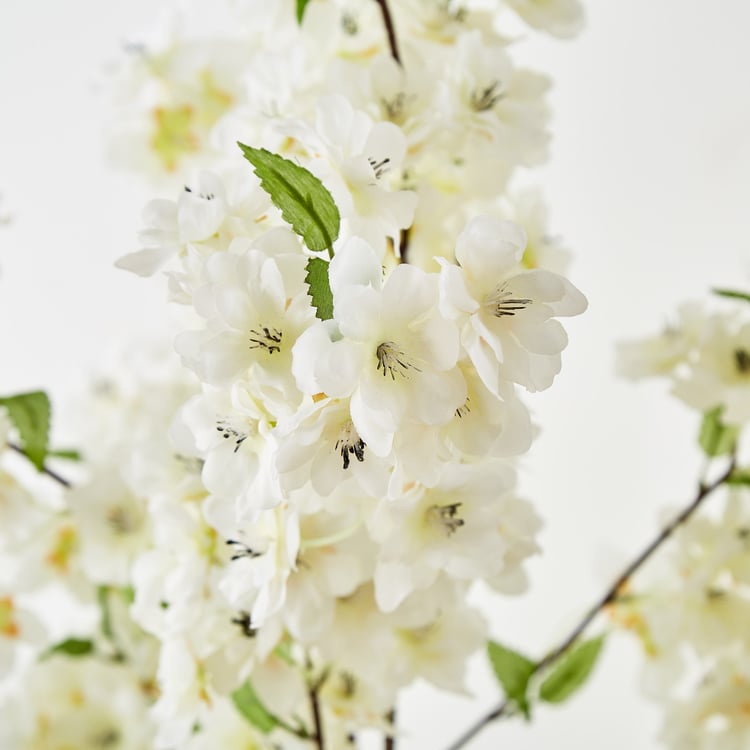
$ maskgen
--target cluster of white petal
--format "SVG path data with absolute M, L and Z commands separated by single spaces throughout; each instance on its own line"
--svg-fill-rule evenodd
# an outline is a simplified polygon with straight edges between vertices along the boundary
M 750 317 L 741 304 L 736 304 L 729 310 L 710 312 L 702 304 L 691 303 L 681 306 L 675 320 L 659 334 L 653 337 L 621 344 L 619 348 L 619 368 L 622 374 L 633 379 L 651 376 L 664 376 L 671 381 L 673 394 L 691 407 L 702 412 L 723 406 L 722 418 L 729 424 L 742 425 L 750 420 Z
M 750 640 L 747 625 L 750 620 L 750 496 L 746 490 L 735 489 L 728 493 L 722 513 L 714 517 L 702 514 L 677 532 L 669 547 L 645 573 L 634 582 L 612 611 L 615 622 L 634 633 L 642 642 L 647 658 L 643 684 L 650 698 L 665 707 L 662 738 L 673 749 L 694 748 L 698 750 L 741 748 L 750 741 Z
M 513 37 L 497 29 L 515 29 L 513 14 L 519 14 L 530 26 L 560 36 L 572 35 L 583 24 L 579 0 L 485 2 L 474 0 L 389 0 L 401 65 L 392 57 L 380 7 L 375 0 L 310 0 L 301 24 L 297 24 L 293 0 L 270 3 L 242 0 L 231 3 L 212 3 L 208 11 L 193 1 L 186 12 L 165 17 L 159 31 L 129 47 L 115 90 L 120 92 L 113 147 L 129 168 L 173 184 L 193 170 L 218 168 L 240 141 L 304 161 L 331 189 L 349 232 L 366 239 L 381 253 L 387 236 L 398 244 L 399 233 L 409 227 L 409 261 L 434 270 L 434 256 L 452 258 L 456 237 L 468 219 L 479 212 L 508 217 L 516 198 L 527 204 L 522 195 L 509 194 L 510 208 L 499 202 L 517 168 L 539 166 L 547 157 L 549 111 L 545 97 L 551 81 L 545 76 L 512 63 Z M 178 242 L 201 242 L 213 216 L 218 231 L 246 196 L 236 183 L 229 194 L 205 184 L 190 186 L 194 195 L 213 195 L 218 205 L 204 209 L 197 227 L 180 220 L 177 236 L 166 212 L 176 209 L 156 203 L 150 207 L 143 247 L 167 253 Z M 541 227 L 540 241 L 554 257 L 556 243 Z M 126 264 L 144 274 L 153 270 L 145 260 Z M 526 261 L 546 263 L 546 259 L 531 248 Z M 523 206 L 519 210 L 533 225 L 544 216 L 531 217 Z M 178 201 L 178 215 L 192 198 Z M 158 253 L 145 254 L 155 265 Z M 525 226 L 531 237 L 538 228 Z
M 648 658 L 643 681 L 650 698 L 664 706 L 663 742 L 675 750 L 733 750 L 750 744 L 750 517 L 750 494 L 745 487 L 736 486 L 724 491 L 724 499 L 710 498 L 711 507 L 692 519 L 676 532 L 667 549 L 630 585 L 611 612 L 616 622 L 637 635 Z M 743 302 L 733 302 L 731 308 L 714 312 L 699 304 L 681 305 L 675 320 L 656 336 L 619 345 L 619 369 L 629 378 L 664 377 L 671 383 L 672 393 L 696 411 L 720 416 L 707 424 L 736 435 L 750 417 L 750 322 Z M 741 451 L 735 460 L 743 464 Z M 727 445 L 725 452 L 738 452 Z
M 229 235 L 213 234 L 195 251 L 186 245 L 171 275 L 192 305 L 199 328 L 181 333 L 175 343 L 183 363 L 203 385 L 179 412 L 171 431 L 177 453 L 197 467 L 206 493 L 196 522 L 204 525 L 213 542 L 202 550 L 175 537 L 175 517 L 164 519 L 163 539 L 136 563 L 134 615 L 140 624 L 167 644 L 192 679 L 160 679 L 163 693 L 156 710 L 162 727 L 180 723 L 182 734 L 164 736 L 165 747 L 194 725 L 203 691 L 225 693 L 249 678 L 259 688 L 266 670 L 280 668 L 278 650 L 292 643 L 296 668 L 281 674 L 296 685 L 303 705 L 283 703 L 273 709 L 302 717 L 310 711 L 300 670 L 307 665 L 341 683 L 339 692 L 322 691 L 328 725 L 339 726 L 342 737 L 364 724 L 381 726 L 400 689 L 420 676 L 444 688 L 461 690 L 466 657 L 487 638 L 484 621 L 463 603 L 468 588 L 479 579 L 501 592 L 516 593 L 526 589 L 523 561 L 539 550 L 534 537 L 541 523 L 530 504 L 518 496 L 511 458 L 527 451 L 532 439 L 531 419 L 517 391 L 547 388 L 558 371 L 566 338 L 557 317 L 582 312 L 586 301 L 566 279 L 550 271 L 530 270 L 521 264 L 526 238 L 518 225 L 484 215 L 471 221 L 459 237 L 455 264 L 444 260 L 433 273 L 402 262 L 384 271 L 382 254 L 360 236 L 340 238 L 329 271 L 334 316 L 318 320 L 303 277 L 310 254 L 289 228 L 238 221 Z M 210 649 L 197 666 L 191 654 Z M 181 693 L 191 685 L 192 703 Z M 190 555 L 209 557 L 202 565 Z M 177 627 L 183 641 L 172 642 Z
M 293 1 L 244 0 L 194 9 L 185 28 L 170 18 L 150 40 L 130 47 L 115 144 L 131 165 L 175 188 L 175 199 L 152 200 L 144 211 L 140 247 L 117 264 L 144 277 L 165 270 L 171 301 L 180 305 L 188 322 L 174 343 L 183 367 L 132 362 L 101 382 L 82 410 L 92 428 L 81 443 L 87 462 L 74 490 L 43 507 L 5 476 L 0 513 L 20 522 L 0 525 L 0 547 L 14 562 L 0 588 L 0 660 L 24 642 L 38 652 L 72 636 L 93 644 L 85 656 L 43 659 L 25 679 L 49 684 L 49 697 L 27 689 L 27 717 L 9 724 L 17 748 L 38 747 L 40 731 L 53 731 L 72 747 L 183 749 L 307 747 L 319 720 L 325 725 L 326 750 L 351 747 L 350 735 L 367 726 L 387 732 L 399 690 L 421 678 L 447 690 L 463 691 L 467 658 L 488 640 L 483 615 L 465 602 L 477 581 L 508 595 L 526 590 L 525 560 L 538 552 L 539 515 L 517 490 L 515 459 L 530 449 L 534 430 L 521 394 L 551 387 L 568 340 L 559 318 L 583 313 L 587 301 L 563 275 L 567 256 L 548 232 L 540 194 L 509 188 L 517 168 L 542 163 L 547 150 L 547 77 L 514 66 L 510 41 L 497 30 L 513 15 L 558 37 L 574 34 L 582 17 L 576 0 L 539 3 L 390 0 L 400 62 L 394 61 L 380 4 L 372 0 L 310 0 L 298 25 Z M 321 320 L 305 276 L 313 254 L 285 222 L 236 146 L 238 141 L 282 155 L 313 173 L 333 196 L 342 221 L 327 267 L 333 315 Z M 86 625 L 43 629 L 23 599 L 51 584 L 100 614 Z M 262 735 L 236 710 L 250 692 L 260 697 L 273 731 Z M 55 690 L 76 704 L 68 725 L 57 727 Z

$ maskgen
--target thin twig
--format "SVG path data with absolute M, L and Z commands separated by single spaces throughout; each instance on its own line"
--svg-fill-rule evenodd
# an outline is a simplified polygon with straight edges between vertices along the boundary
M 735 469 L 735 460 L 733 456 L 726 471 L 710 484 L 701 483 L 697 494 L 690 504 L 674 519 L 660 533 L 624 570 L 605 593 L 588 611 L 564 639 L 535 665 L 532 675 L 541 672 L 559 659 L 579 638 L 599 613 L 606 607 L 617 599 L 620 592 L 630 579 L 664 542 L 695 513 L 704 500 L 727 481 Z M 512 702 L 505 700 L 466 730 L 447 750 L 458 750 L 463 747 L 491 722 L 511 714 L 513 706 Z
M 43 466 L 41 471 L 61 485 L 66 488 L 70 488 L 72 485 L 69 481 L 50 469 L 46 466 Z M 15 444 L 8 443 L 8 447 L 21 455 L 28 457 L 24 450 Z
M 324 750 L 325 746 L 322 717 L 321 713 L 318 693 L 322 683 L 319 681 L 309 687 L 309 694 L 313 716 L 315 733 L 313 738 L 317 746 L 318 750 Z
M 390 11 L 388 7 L 387 0 L 376 0 L 381 9 L 386 30 L 391 54 L 394 60 L 400 65 L 402 65 L 400 57 L 396 38 L 395 29 Z
M 399 263 L 408 263 L 408 252 L 411 235 L 411 228 L 409 228 L 400 230 L 399 243 Z
M 394 707 L 387 715 L 387 719 L 390 725 L 390 731 L 386 736 L 384 742 L 384 750 L 396 750 L 396 740 L 395 736 L 396 720 L 396 710 Z

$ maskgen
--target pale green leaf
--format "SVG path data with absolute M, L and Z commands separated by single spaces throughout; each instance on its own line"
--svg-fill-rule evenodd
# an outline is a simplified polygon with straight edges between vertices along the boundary
M 738 290 L 724 289 L 716 288 L 712 290 L 714 294 L 722 297 L 740 300 L 750 302 L 750 293 L 743 292 Z
M 254 166 L 256 175 L 260 178 L 262 187 L 269 195 L 273 203 L 280 209 L 283 218 L 304 241 L 309 249 L 316 252 L 326 250 L 333 256 L 333 242 L 337 239 L 340 228 L 340 213 L 330 193 L 320 180 L 305 168 L 281 156 L 262 149 L 258 149 L 239 143 L 245 157 Z
M 64 654 L 68 656 L 77 657 L 89 655 L 94 651 L 94 645 L 92 641 L 87 639 L 69 638 L 55 645 L 48 650 L 46 655 L 59 654 Z
M 296 0 L 296 14 L 298 23 L 301 24 L 303 19 L 306 8 L 310 0 Z
M 316 310 L 316 316 L 322 320 L 327 320 L 333 318 L 333 299 L 329 281 L 329 262 L 317 257 L 309 259 L 306 267 L 307 273 L 305 280 L 308 286 L 312 303 Z
M 728 454 L 733 452 L 735 448 L 739 431 L 738 427 L 724 424 L 721 418 L 724 406 L 718 406 L 704 413 L 699 435 L 699 442 L 707 456 L 714 457 Z
M 560 703 L 567 699 L 583 685 L 592 672 L 604 644 L 604 635 L 578 644 L 559 659 L 550 673 L 541 684 L 539 695 L 542 700 L 552 703 Z
M 737 486 L 750 486 L 750 469 L 746 468 L 736 468 L 726 480 L 727 484 Z
M 79 462 L 83 460 L 83 458 L 80 452 L 74 449 L 61 449 L 57 450 L 48 451 L 47 455 L 51 457 L 74 462 Z
M 508 700 L 515 704 L 527 719 L 530 717 L 530 707 L 528 699 L 528 690 L 529 682 L 536 669 L 536 664 L 523 655 L 496 642 L 490 641 L 487 646 L 488 655 L 495 674 L 503 689 Z
M 10 420 L 18 431 L 22 445 L 20 446 L 23 452 L 38 470 L 42 471 L 48 448 L 51 409 L 49 399 L 46 393 L 38 391 L 0 398 L 0 406 L 4 406 L 7 410 Z
M 249 680 L 241 687 L 234 691 L 231 695 L 234 704 L 238 710 L 250 723 L 264 734 L 270 733 L 275 727 L 279 725 L 279 721 L 267 710 L 258 697 Z

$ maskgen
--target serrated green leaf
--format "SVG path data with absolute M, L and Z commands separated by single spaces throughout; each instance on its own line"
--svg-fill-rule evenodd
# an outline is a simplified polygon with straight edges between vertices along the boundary
M 317 257 L 309 259 L 306 268 L 307 273 L 305 279 L 308 286 L 312 303 L 316 310 L 316 316 L 322 320 L 333 319 L 333 298 L 329 281 L 329 262 Z
M 495 674 L 503 689 L 508 700 L 514 703 L 526 718 L 530 719 L 530 707 L 528 697 L 528 690 L 529 682 L 536 669 L 536 663 L 519 653 L 496 642 L 490 641 L 487 646 L 488 655 Z
M 79 462 L 84 459 L 79 451 L 72 449 L 62 449 L 58 450 L 48 451 L 47 455 L 50 457 L 57 458 L 70 461 Z
M 296 5 L 296 14 L 298 23 L 301 24 L 303 19 L 306 8 L 310 0 L 297 0 Z
M 41 391 L 36 391 L 3 398 L 0 398 L 0 405 L 6 408 L 11 421 L 18 431 L 24 453 L 38 470 L 42 472 L 48 448 L 51 406 L 47 394 Z
M 74 657 L 86 656 L 94 651 L 94 645 L 91 640 L 85 639 L 69 638 L 53 646 L 47 651 L 47 655 L 59 653 Z
M 704 413 L 699 435 L 699 442 L 707 456 L 714 457 L 728 454 L 733 452 L 735 448 L 739 431 L 738 427 L 724 424 L 721 418 L 724 407 L 718 406 Z
M 305 168 L 277 154 L 238 143 L 245 157 L 254 167 L 255 174 L 260 178 L 262 187 L 281 211 L 283 219 L 301 236 L 309 249 L 316 252 L 326 250 L 333 256 L 333 242 L 337 239 L 340 228 L 340 213 L 330 193 L 320 180 Z
M 716 288 L 712 290 L 714 294 L 722 297 L 740 300 L 750 302 L 750 293 L 746 293 L 738 290 L 723 289 L 719 288 Z
M 276 717 L 267 710 L 258 697 L 249 680 L 241 687 L 233 692 L 231 695 L 234 704 L 238 710 L 250 723 L 264 734 L 270 733 L 279 723 Z
M 604 643 L 604 635 L 585 641 L 569 651 L 560 659 L 541 685 L 539 695 L 542 700 L 551 703 L 559 703 L 564 701 L 579 689 L 585 682 L 590 675 L 597 661 Z

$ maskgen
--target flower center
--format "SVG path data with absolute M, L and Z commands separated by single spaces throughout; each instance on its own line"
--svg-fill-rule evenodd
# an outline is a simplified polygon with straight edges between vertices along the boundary
M 742 375 L 746 375 L 750 374 L 750 353 L 745 349 L 739 349 L 733 350 L 735 366 L 738 372 Z
M 389 374 L 394 382 L 397 374 L 402 377 L 406 378 L 408 369 L 413 369 L 420 373 L 422 371 L 410 361 L 403 351 L 398 348 L 397 344 L 391 341 L 387 341 L 379 344 L 376 350 L 377 365 L 377 369 L 383 371 L 383 377 Z
M 351 420 L 348 420 L 343 426 L 341 430 L 340 436 L 335 445 L 335 450 L 339 451 L 342 457 L 344 470 L 348 469 L 350 465 L 350 454 L 354 455 L 359 462 L 364 462 L 364 451 L 366 444 L 360 437 Z
M 493 108 L 497 102 L 504 98 L 504 94 L 502 90 L 502 85 L 500 81 L 494 81 L 486 87 L 475 89 L 470 96 L 470 102 L 473 109 L 478 112 L 487 111 Z
M 458 516 L 458 512 L 462 504 L 461 502 L 443 505 L 433 505 L 428 508 L 426 512 L 427 521 L 433 526 L 444 532 L 449 537 L 465 524 L 465 520 Z
M 246 611 L 242 611 L 235 617 L 231 619 L 231 623 L 238 626 L 245 637 L 252 638 L 257 634 L 257 629 L 253 626 L 250 613 Z
M 138 529 L 139 525 L 138 520 L 133 513 L 130 513 L 128 509 L 121 505 L 114 505 L 107 510 L 106 517 L 106 521 L 112 530 L 116 535 L 123 536 L 134 533 Z
M 256 329 L 253 329 L 249 332 L 253 335 L 249 338 L 250 344 L 250 349 L 265 349 L 270 354 L 281 351 L 280 344 L 282 340 L 282 331 L 278 329 L 264 326 L 260 326 Z
M 398 93 L 390 99 L 382 98 L 381 100 L 381 104 L 389 120 L 397 123 L 401 121 L 405 112 L 407 95 L 403 91 Z
M 255 550 L 243 542 L 236 540 L 227 540 L 225 545 L 232 547 L 232 551 L 231 562 L 246 557 L 252 559 L 262 556 L 263 553 Z
M 497 287 L 484 298 L 484 306 L 490 313 L 496 317 L 513 316 L 519 311 L 534 303 L 532 299 L 515 297 L 512 291 L 507 288 L 507 281 L 497 286 Z
M 469 396 L 467 398 L 463 405 L 457 408 L 455 412 L 457 417 L 462 418 L 471 412 Z
M 347 35 L 354 36 L 358 33 L 359 29 L 356 17 L 352 14 L 348 12 L 344 12 L 341 18 L 341 26 L 343 30 Z
M 19 628 L 14 618 L 14 603 L 12 598 L 7 596 L 0 598 L 0 634 L 8 638 L 13 638 L 19 635 Z
M 380 179 L 390 168 L 390 159 L 391 158 L 387 157 L 378 162 L 374 159 L 368 156 L 368 161 L 370 165 L 374 171 L 376 179 Z
M 243 442 L 249 437 L 249 433 L 233 427 L 228 419 L 220 419 L 217 423 L 216 430 L 221 433 L 223 438 L 226 440 L 232 439 L 235 443 L 234 454 L 238 451 Z
M 113 727 L 109 727 L 96 734 L 91 737 L 91 746 L 95 748 L 100 748 L 102 749 L 116 747 L 120 742 L 121 736 L 119 730 Z

